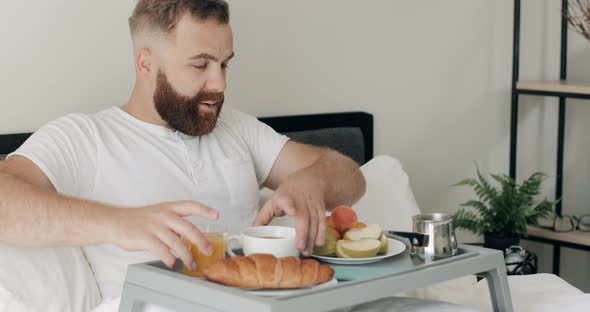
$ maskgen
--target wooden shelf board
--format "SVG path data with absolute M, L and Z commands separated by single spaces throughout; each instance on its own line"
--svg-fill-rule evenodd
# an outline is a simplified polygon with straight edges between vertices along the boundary
M 579 94 L 586 95 L 590 95 L 590 83 L 576 83 L 565 80 L 560 81 L 518 81 L 516 85 L 517 90 L 527 90 L 547 92 L 564 93 Z
M 559 241 L 578 244 L 586 246 L 590 246 L 590 232 L 575 231 L 569 232 L 555 232 L 551 230 L 535 227 L 528 227 L 528 232 L 529 236 L 539 237 Z

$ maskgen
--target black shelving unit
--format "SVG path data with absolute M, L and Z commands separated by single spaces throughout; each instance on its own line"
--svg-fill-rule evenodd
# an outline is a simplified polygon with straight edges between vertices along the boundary
M 560 81 L 519 81 L 520 34 L 521 0 L 514 0 L 513 65 L 511 96 L 511 124 L 510 147 L 510 160 L 509 175 L 516 179 L 517 152 L 518 108 L 520 95 L 531 95 L 557 97 L 559 101 L 557 145 L 556 188 L 556 198 L 562 199 L 563 189 L 563 169 L 566 102 L 566 98 L 590 99 L 590 86 L 580 85 L 567 81 L 567 73 L 568 11 L 568 0 L 562 0 L 561 34 L 560 47 Z M 562 233 L 536 228 L 529 228 L 529 235 L 526 239 L 554 245 L 553 254 L 553 273 L 559 275 L 561 247 L 566 247 L 590 251 L 590 233 L 577 231 Z M 563 199 L 556 204 L 555 212 L 558 216 L 562 216 L 562 209 Z

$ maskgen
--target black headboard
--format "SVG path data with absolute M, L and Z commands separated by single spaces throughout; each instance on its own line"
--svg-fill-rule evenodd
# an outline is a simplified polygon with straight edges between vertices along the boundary
M 4 159 L 6 155 L 14 151 L 21 145 L 22 145 L 31 134 L 32 133 L 19 133 L 21 134 L 16 134 L 0 135 L 0 160 Z
M 278 132 L 282 133 L 299 142 L 332 148 L 350 157 L 361 165 L 373 158 L 373 115 L 365 112 L 344 112 L 342 113 L 312 114 L 308 115 L 297 115 L 277 117 L 263 117 L 258 119 L 270 126 Z
M 360 164 L 364 164 L 373 157 L 373 115 L 363 112 L 345 112 L 336 113 L 301 115 L 274 117 L 263 117 L 258 119 L 270 126 L 278 132 L 282 133 L 297 141 L 308 144 L 329 147 L 349 156 Z M 22 133 L 18 134 L 0 135 L 0 161 L 6 155 L 15 151 L 32 133 Z

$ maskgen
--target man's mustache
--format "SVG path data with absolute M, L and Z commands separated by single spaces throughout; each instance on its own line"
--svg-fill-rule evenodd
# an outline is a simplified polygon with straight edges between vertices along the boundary
M 222 92 L 207 92 L 201 94 L 198 99 L 199 102 L 206 102 L 223 103 L 224 101 L 224 93 Z

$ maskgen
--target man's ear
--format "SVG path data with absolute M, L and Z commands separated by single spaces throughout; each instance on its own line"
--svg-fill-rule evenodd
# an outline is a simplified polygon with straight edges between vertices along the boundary
M 154 56 L 151 50 L 147 48 L 143 48 L 138 51 L 136 56 L 136 60 L 135 65 L 136 65 L 136 69 L 139 75 L 149 77 L 147 76 L 151 76 L 153 68 L 153 58 Z

